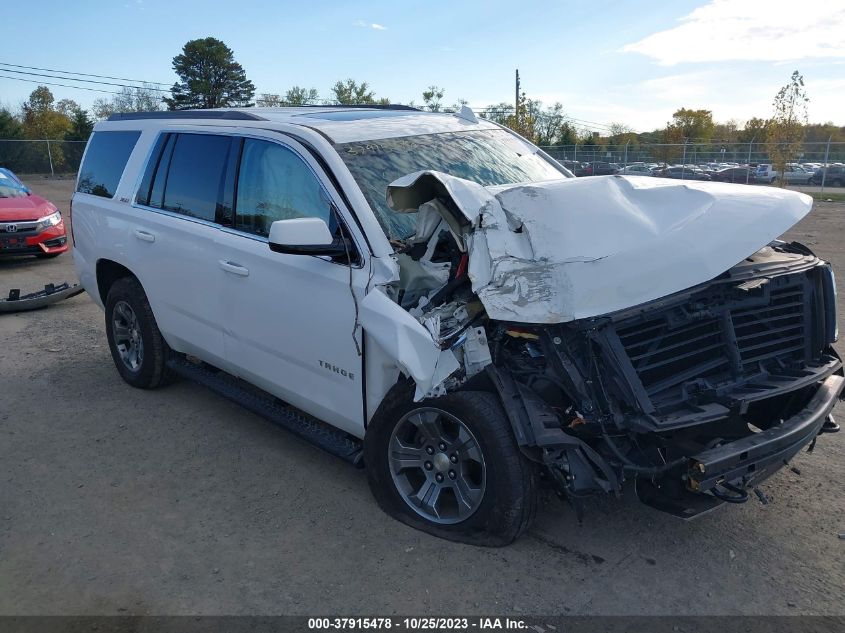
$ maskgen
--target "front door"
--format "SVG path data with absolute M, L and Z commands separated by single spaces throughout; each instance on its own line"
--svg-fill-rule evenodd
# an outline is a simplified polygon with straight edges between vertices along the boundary
M 363 437 L 363 365 L 356 316 L 356 302 L 362 299 L 369 276 L 360 262 L 352 264 L 323 257 L 274 253 L 269 249 L 268 236 L 272 221 L 301 217 L 323 218 L 333 231 L 347 231 L 352 224 L 341 217 L 342 206 L 333 188 L 324 183 L 322 172 L 307 152 L 293 141 L 280 142 L 269 138 L 245 138 L 241 147 L 232 226 L 219 232 L 217 250 L 223 304 L 225 353 L 231 370 L 250 382 L 305 411 L 355 435 Z

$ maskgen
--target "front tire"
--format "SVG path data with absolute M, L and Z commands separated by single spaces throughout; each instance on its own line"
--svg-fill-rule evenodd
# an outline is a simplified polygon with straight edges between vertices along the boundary
M 382 509 L 391 516 L 414 528 L 445 539 L 482 546 L 503 546 L 512 542 L 528 528 L 536 513 L 536 469 L 522 454 L 517 446 L 508 420 L 497 396 L 484 392 L 458 392 L 416 403 L 412 399 L 413 391 L 408 384 L 400 384 L 388 393 L 369 425 L 365 440 L 364 455 L 371 491 Z
M 124 277 L 116 281 L 109 290 L 105 304 L 105 324 L 109 347 L 116 367 L 122 378 L 134 388 L 153 389 L 171 382 L 173 375 L 165 363 L 172 352 L 162 337 L 146 295 L 140 283 L 133 277 Z

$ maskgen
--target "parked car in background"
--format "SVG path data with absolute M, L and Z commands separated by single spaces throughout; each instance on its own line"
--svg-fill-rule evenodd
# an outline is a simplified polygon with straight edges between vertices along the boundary
M 692 167 L 672 166 L 673 167 L 668 167 L 655 173 L 656 176 L 667 178 L 677 179 L 710 181 L 712 177 L 698 169 Z
M 746 167 L 729 167 L 714 171 L 710 175 L 712 181 L 737 183 L 742 184 L 746 183 L 751 184 L 757 182 L 754 171 Z
M 643 163 L 639 163 L 626 166 L 618 171 L 619 174 L 628 175 L 632 175 L 653 176 L 652 169 L 647 165 Z
M 808 170 L 796 163 L 791 163 L 786 165 L 786 170 L 783 175 L 785 181 L 789 184 L 809 184 L 813 174 L 813 170 Z M 758 182 L 771 184 L 777 181 L 782 174 L 774 168 L 772 164 L 758 164 L 755 174 Z
M 821 185 L 824 180 L 824 185 L 839 187 L 845 186 L 845 166 L 841 165 L 832 165 L 828 167 L 822 167 L 813 174 L 810 179 L 810 184 L 817 185 Z
M 34 255 L 44 258 L 54 257 L 68 250 L 66 231 L 60 211 L 50 202 L 32 193 L 12 171 L 0 167 L 0 256 L 11 255 Z
M 755 172 L 755 176 L 758 182 L 763 183 L 774 183 L 778 175 L 771 164 L 762 163 L 757 165 Z
M 575 175 L 581 168 L 581 163 L 577 161 L 571 160 L 559 160 L 558 162 Z
M 811 184 L 811 179 L 814 173 L 812 170 L 808 170 L 798 164 L 787 164 L 784 176 L 785 181 L 789 184 Z
M 30 189 L 21 181 L 17 175 L 7 168 L 0 167 L 0 177 L 4 176 L 19 184 L 22 189 L 28 193 L 30 192 Z
M 576 176 L 587 176 L 612 175 L 619 173 L 619 168 L 616 164 L 599 161 L 594 161 L 594 162 L 582 164 L 582 168 L 579 173 L 576 173 Z

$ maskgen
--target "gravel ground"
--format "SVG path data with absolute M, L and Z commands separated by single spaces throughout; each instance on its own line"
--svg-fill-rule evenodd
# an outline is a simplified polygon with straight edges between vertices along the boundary
M 185 381 L 154 393 L 132 389 L 119 379 L 107 350 L 102 312 L 84 294 L 40 312 L 0 316 L 0 614 L 490 614 L 845 614 L 845 558 L 843 485 L 845 433 L 823 438 L 812 455 L 802 454 L 793 461 L 800 474 L 784 468 L 763 486 L 772 503 L 725 507 L 687 524 L 638 504 L 629 490 L 621 500 L 603 499 L 591 503 L 580 526 L 573 513 L 547 492 L 532 532 L 507 549 L 484 549 L 445 542 L 409 529 L 381 513 L 368 492 L 365 475 L 202 388 Z M 818 203 L 815 212 L 786 236 L 804 242 L 839 268 L 840 297 L 845 297 L 845 204 Z M 45 283 L 76 279 L 69 253 L 49 262 L 24 259 L 0 261 L 0 293 L 13 286 L 32 290 Z M 68 210 L 71 181 L 31 180 L 34 190 Z

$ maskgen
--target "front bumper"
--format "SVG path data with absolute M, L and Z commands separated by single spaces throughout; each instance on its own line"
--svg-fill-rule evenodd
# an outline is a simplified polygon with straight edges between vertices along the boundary
M 793 456 L 817 436 L 826 418 L 831 412 L 845 385 L 845 376 L 834 374 L 825 379 L 820 385 L 815 394 L 803 409 L 778 425 L 733 442 L 707 450 L 691 458 L 687 472 L 687 486 L 692 492 L 705 492 L 725 483 L 747 488 L 763 480 L 781 467 Z
M 0 237 L 0 256 L 36 255 L 41 254 L 59 254 L 67 251 L 69 247 L 65 226 L 63 221 L 57 225 L 35 234 L 9 234 L 3 233 Z

